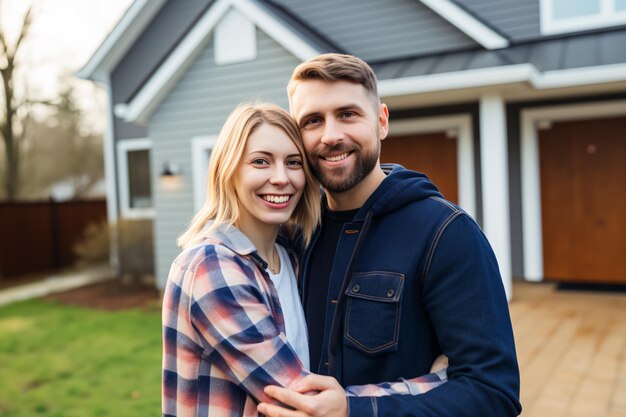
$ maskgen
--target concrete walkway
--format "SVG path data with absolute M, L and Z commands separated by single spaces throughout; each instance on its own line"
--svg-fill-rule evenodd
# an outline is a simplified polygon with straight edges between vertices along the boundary
M 0 306 L 1 306 L 24 300 L 46 296 L 51 294 L 65 291 L 112 278 L 114 274 L 113 270 L 108 265 L 104 265 L 82 270 L 56 275 L 52 275 L 40 281 L 15 287 L 0 290 Z

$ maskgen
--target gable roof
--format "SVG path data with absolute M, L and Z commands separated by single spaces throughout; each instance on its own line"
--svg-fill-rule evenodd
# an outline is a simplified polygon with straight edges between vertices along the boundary
M 146 82 L 128 104 L 119 104 L 115 106 L 115 115 L 129 122 L 145 122 L 152 112 L 168 94 L 204 46 L 210 34 L 220 20 L 233 7 L 251 21 L 264 32 L 301 60 L 306 60 L 325 51 L 321 46 L 322 42 L 313 43 L 310 38 L 306 38 L 286 24 L 267 8 L 255 0 L 217 0 L 196 23 L 191 30 Z
M 76 75 L 81 78 L 105 82 L 113 68 L 117 65 L 137 39 L 141 35 L 152 19 L 161 9 L 167 0 L 135 0 L 129 7 L 118 23 L 87 63 L 78 71 Z
M 495 49 L 505 48 L 509 46 L 509 41 L 504 37 L 455 3 L 449 0 L 420 0 L 420 2 L 427 6 L 478 43 L 485 48 L 490 50 Z

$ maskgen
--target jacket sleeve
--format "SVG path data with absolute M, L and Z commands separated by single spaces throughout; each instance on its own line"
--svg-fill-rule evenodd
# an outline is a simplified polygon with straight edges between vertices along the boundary
M 234 259 L 229 254 L 223 255 L 208 256 L 201 265 L 193 271 L 193 287 L 191 292 L 190 321 L 204 349 L 204 354 L 210 356 L 212 362 L 224 373 L 226 378 L 237 384 L 247 393 L 258 402 L 274 402 L 262 390 L 268 385 L 287 386 L 295 380 L 307 374 L 298 358 L 287 342 L 285 334 L 280 331 L 279 325 L 268 304 L 270 296 L 262 291 L 254 276 L 254 268 Z
M 487 416 L 510 417 L 517 416 L 521 411 L 519 400 L 519 372 L 507 302 L 494 253 L 477 225 L 464 213 L 448 222 L 434 250 L 429 269 L 425 271 L 423 286 L 423 301 L 443 352 L 449 359 L 448 382 L 422 395 L 395 395 L 380 397 L 348 397 L 350 416 L 373 416 L 466 417 Z

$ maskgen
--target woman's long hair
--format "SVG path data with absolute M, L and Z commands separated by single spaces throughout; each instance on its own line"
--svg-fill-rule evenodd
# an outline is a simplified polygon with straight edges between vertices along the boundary
M 189 226 L 176 241 L 179 246 L 186 248 L 200 242 L 211 230 L 219 225 L 233 225 L 239 217 L 240 211 L 238 198 L 234 183 L 234 175 L 240 163 L 248 138 L 259 125 L 266 124 L 273 125 L 283 130 L 296 146 L 302 157 L 306 183 L 301 197 L 289 221 L 302 227 L 305 243 L 309 242 L 321 216 L 319 184 L 313 176 L 307 161 L 301 136 L 296 124 L 287 112 L 275 104 L 263 103 L 259 104 L 241 104 L 231 112 L 220 132 L 216 144 L 211 153 L 207 176 L 207 188 L 206 199 L 201 209 L 193 218 Z M 207 223 L 212 219 L 213 223 L 207 227 Z

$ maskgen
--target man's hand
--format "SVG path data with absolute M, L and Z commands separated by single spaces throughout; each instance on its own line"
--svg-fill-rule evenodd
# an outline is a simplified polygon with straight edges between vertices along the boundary
M 258 411 L 269 417 L 306 417 L 310 416 L 321 417 L 347 417 L 348 413 L 347 399 L 343 388 L 334 378 L 311 374 L 293 383 L 289 388 L 269 386 L 264 389 L 266 394 L 284 404 L 293 408 L 292 410 L 273 404 L 263 403 L 258 404 Z

